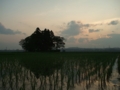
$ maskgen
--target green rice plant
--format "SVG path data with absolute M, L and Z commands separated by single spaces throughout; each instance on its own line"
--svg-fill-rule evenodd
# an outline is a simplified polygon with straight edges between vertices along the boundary
M 85 52 L 81 53 L 38 53 L 29 53 L 27 52 L 19 53 L 15 52 L 17 53 L 0 53 L 1 60 L 0 61 L 0 75 L 2 78 L 0 82 L 3 82 L 4 87 L 5 86 L 7 82 L 8 81 L 9 81 L 9 85 L 11 89 L 14 89 L 14 84 L 16 87 L 16 89 L 20 89 L 24 90 L 27 89 L 26 86 L 26 81 L 30 82 L 32 90 L 35 90 L 38 84 L 37 85 L 36 79 L 39 79 L 40 81 L 39 89 L 42 90 L 48 89 L 47 88 L 48 86 L 50 90 L 54 90 L 58 89 L 62 90 L 65 86 L 64 85 L 65 82 L 67 84 L 66 89 L 69 90 L 76 86 L 74 85 L 76 84 L 80 84 L 87 88 L 88 89 L 94 85 L 95 81 L 98 80 L 100 84 L 99 84 L 101 89 L 105 89 L 106 85 L 106 81 L 109 81 L 112 71 L 112 66 L 114 65 L 115 59 L 119 53 L 90 53 Z M 10 77 L 6 79 L 5 80 L 6 77 Z M 8 71 L 6 74 L 5 71 Z M 118 63 L 119 65 L 119 61 L 118 59 Z M 13 83 L 13 81 L 15 82 L 17 83 Z M 5 58 L 6 56 L 7 58 L 7 59 Z M 21 84 L 22 82 L 22 86 Z

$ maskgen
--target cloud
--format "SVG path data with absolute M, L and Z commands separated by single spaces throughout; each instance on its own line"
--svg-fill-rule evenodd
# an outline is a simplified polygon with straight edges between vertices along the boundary
M 82 42 L 88 41 L 88 38 L 78 38 L 80 39 L 77 41 Z
M 90 43 L 93 44 L 99 44 L 101 47 L 106 46 L 119 47 L 120 46 L 120 42 L 119 37 L 120 39 L 120 34 L 108 34 L 109 38 L 104 38 L 106 37 L 102 38 L 99 38 L 95 40 L 91 40 Z
M 98 29 L 98 27 L 101 28 L 103 28 L 102 24 L 103 25 L 117 25 L 120 21 L 119 17 L 118 19 L 113 19 L 101 21 L 93 23 L 82 23 L 81 21 L 77 21 L 73 20 L 65 24 L 65 23 L 60 27 L 61 31 L 60 34 L 64 36 L 66 38 L 70 37 L 71 36 L 76 36 L 80 35 L 84 33 L 84 34 L 89 32 L 90 33 L 99 32 L 103 29 Z
M 107 35 L 111 37 L 118 38 L 119 40 L 120 34 L 109 34 Z
M 5 28 L 4 25 L 3 26 L 0 22 L 0 34 L 12 35 L 17 34 L 24 34 L 25 36 L 25 33 L 21 33 L 23 32 L 16 30 L 18 31 L 13 31 L 15 30 Z
M 84 29 L 85 28 L 89 28 L 89 27 L 98 25 L 100 24 L 83 24 Z
M 98 32 L 102 29 L 95 29 L 97 30 L 91 29 L 89 29 L 89 33 Z
M 110 19 L 109 19 L 98 21 L 90 23 L 88 23 L 88 27 L 90 24 L 91 26 L 95 26 L 108 25 L 116 25 L 120 23 L 120 18 L 112 18 Z M 86 23 L 86 25 L 87 25 L 87 24 Z
M 81 22 L 71 21 L 68 23 L 67 24 L 66 29 L 63 29 L 61 33 L 62 34 L 66 36 L 72 36 L 77 35 L 82 32 L 82 26 L 83 24 Z
M 65 23 L 62 25 L 60 26 L 62 27 L 61 30 L 61 35 L 67 39 L 66 43 L 68 44 L 66 45 L 71 45 L 75 46 L 78 45 L 83 47 L 86 46 L 96 46 L 101 47 L 106 46 L 104 47 L 111 45 L 109 46 L 116 47 L 120 46 L 120 40 L 119 42 L 120 34 L 113 34 L 120 31 L 116 31 L 115 33 L 115 30 L 119 30 L 120 20 L 119 18 L 117 19 L 118 18 L 111 19 L 97 22 L 91 23 L 84 23 L 80 21 L 76 21 L 74 20 L 67 23 Z M 113 33 L 108 35 L 107 36 L 105 34 L 107 33 Z M 114 25 L 114 27 L 110 28 L 112 27 L 109 25 Z M 106 29 L 107 30 L 103 30 L 104 27 L 108 27 L 104 29 Z M 91 33 L 97 33 L 93 35 Z M 99 36 L 100 35 L 104 35 L 106 36 Z M 114 33 L 112 32 L 110 31 L 114 31 Z M 98 39 L 95 38 L 99 37 L 98 38 Z M 119 25 L 117 25 L 118 23 Z M 108 30 L 109 29 L 111 30 Z M 102 33 L 99 33 L 100 32 Z M 97 35 L 98 34 L 98 37 Z
M 94 29 L 89 29 L 90 27 L 93 27 L 97 25 L 100 25 L 100 24 L 89 24 L 88 22 L 87 24 L 84 24 L 79 21 L 77 21 L 77 22 L 73 20 L 73 21 L 71 21 L 66 24 L 64 24 L 65 25 L 60 27 L 60 29 L 62 29 L 62 31 L 61 31 L 61 35 L 64 35 L 64 36 L 76 36 L 76 35 L 79 35 L 80 33 L 84 33 L 85 30 L 89 29 L 89 32 L 92 33 L 92 32 L 99 32 L 100 31 L 100 29 L 96 29 L 95 31 Z M 67 27 L 64 29 L 63 27 Z M 61 28 L 62 27 L 62 28 Z
M 110 25 L 117 25 L 119 22 L 119 20 L 114 20 L 109 23 L 107 24 Z

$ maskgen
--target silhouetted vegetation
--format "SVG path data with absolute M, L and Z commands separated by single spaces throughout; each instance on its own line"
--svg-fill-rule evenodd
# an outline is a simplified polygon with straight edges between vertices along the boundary
M 40 51 L 46 51 L 59 50 L 59 48 L 64 47 L 65 43 L 64 42 L 65 39 L 63 38 L 65 37 L 55 36 L 52 30 L 51 31 L 48 29 L 44 29 L 43 31 L 38 28 L 36 28 L 36 31 L 32 34 L 24 39 L 22 39 L 19 43 L 25 51 L 35 52 Z

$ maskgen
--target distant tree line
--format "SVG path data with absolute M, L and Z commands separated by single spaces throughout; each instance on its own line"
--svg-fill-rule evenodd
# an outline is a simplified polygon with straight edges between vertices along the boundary
M 41 30 L 37 27 L 34 33 L 33 33 L 29 36 L 24 39 L 22 39 L 19 43 L 25 51 L 36 52 L 43 51 L 47 51 L 58 50 L 63 47 L 65 46 L 65 44 L 64 39 L 65 41 L 64 37 L 56 36 L 54 34 L 52 30 L 47 29 Z

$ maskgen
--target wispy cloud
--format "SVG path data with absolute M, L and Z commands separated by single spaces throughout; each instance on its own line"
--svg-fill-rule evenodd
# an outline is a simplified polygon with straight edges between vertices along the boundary
M 110 25 L 117 25 L 119 22 L 119 20 L 114 20 L 109 23 L 107 24 Z
M 17 34 L 24 34 L 25 36 L 25 33 L 21 33 L 23 32 L 16 30 L 18 31 L 13 31 L 15 30 L 5 28 L 4 25 L 3 26 L 0 22 L 0 34 L 12 35 Z
M 89 29 L 89 33 L 98 32 L 102 31 L 100 30 L 102 29 L 95 29 L 97 30 L 93 29 Z
M 116 25 L 120 23 L 120 18 L 114 18 L 112 19 L 108 19 L 96 22 L 92 23 L 92 24 L 96 25 L 94 24 L 99 25 Z

